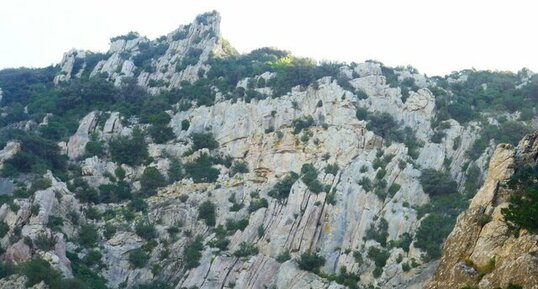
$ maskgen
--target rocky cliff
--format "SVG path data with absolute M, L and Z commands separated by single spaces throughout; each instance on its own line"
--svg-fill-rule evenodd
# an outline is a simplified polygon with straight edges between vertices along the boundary
M 490 161 L 486 179 L 482 187 L 473 199 L 469 207 L 463 214 L 459 216 L 455 227 L 444 245 L 443 256 L 434 276 L 425 288 L 461 288 L 465 286 L 476 286 L 476 288 L 504 288 L 511 283 L 530 289 L 538 287 L 538 236 L 523 229 L 515 235 L 506 222 L 501 210 L 507 207 L 510 195 L 522 193 L 505 188 L 506 183 L 515 172 L 528 165 L 535 166 L 538 160 L 538 133 L 534 133 L 523 138 L 517 147 L 502 144 L 497 147 Z
M 433 219 L 447 231 L 483 178 L 487 163 L 500 136 L 518 136 L 536 123 L 536 110 L 517 107 L 496 112 L 480 110 L 460 93 L 490 94 L 496 77 L 510 79 L 510 95 L 534 97 L 530 72 L 524 75 L 487 74 L 484 81 L 480 73 L 467 71 L 442 78 L 430 78 L 409 67 L 390 68 L 376 61 L 348 64 L 318 64 L 275 49 L 259 49 L 247 55 L 237 55 L 220 35 L 220 16 L 215 11 L 198 16 L 195 21 L 153 41 L 134 33 L 112 38 L 110 50 L 104 54 L 75 50 L 66 53 L 55 74 L 49 93 L 31 99 L 23 108 L 12 103 L 14 88 L 5 90 L 0 141 L 7 140 L 0 154 L 4 182 L 15 187 L 0 204 L 0 241 L 3 266 L 20 266 L 1 276 L 0 287 L 35 285 L 26 269 L 33 260 L 43 260 L 68 281 L 83 282 L 91 288 L 281 288 L 422 288 L 435 271 L 444 232 L 430 238 L 427 225 Z M 514 256 L 502 257 L 506 246 L 481 233 L 496 231 L 497 194 L 493 193 L 501 179 L 507 177 L 512 153 L 505 145 L 492 158 L 487 180 L 468 210 L 492 216 L 492 221 L 470 235 L 463 226 L 461 216 L 451 240 L 460 234 L 500 253 L 457 253 L 479 265 L 496 256 L 497 265 Z M 446 274 L 460 278 L 449 256 L 445 254 L 439 267 Z M 58 120 L 69 121 L 77 115 L 75 129 L 62 128 Z M 36 286 L 55 288 L 57 282 L 41 278 Z M 424 176 L 434 176 L 439 183 L 433 187 Z M 481 280 L 495 284 L 494 272 Z M 523 234 L 512 243 L 532 237 Z M 54 113 L 38 110 L 53 107 Z M 459 245 L 449 241 L 445 248 Z

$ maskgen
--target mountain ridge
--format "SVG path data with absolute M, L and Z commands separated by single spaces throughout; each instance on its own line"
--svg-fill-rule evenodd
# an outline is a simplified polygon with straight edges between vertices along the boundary
M 66 53 L 58 70 L 26 70 L 0 71 L 0 87 L 5 88 L 0 129 L 2 181 L 14 187 L 2 199 L 0 210 L 0 237 L 5 265 L 18 265 L 2 285 L 19 288 L 36 280 L 51 288 L 61 288 L 58 282 L 80 282 L 89 288 L 172 288 L 262 288 L 270 285 L 279 288 L 361 288 L 421 288 L 432 275 L 441 252 L 441 244 L 458 216 L 483 180 L 488 160 L 498 142 L 515 142 L 538 125 L 535 104 L 538 81 L 529 71 L 513 74 L 466 71 L 443 78 L 428 78 L 411 67 L 394 69 L 373 61 L 352 64 L 318 63 L 275 49 L 264 48 L 239 56 L 222 41 L 217 27 L 221 17 L 213 12 L 198 17 L 192 25 L 183 25 L 160 40 L 150 41 L 133 33 L 113 39 L 110 53 L 101 56 L 73 51 Z M 34 279 L 27 266 L 62 273 L 64 277 Z

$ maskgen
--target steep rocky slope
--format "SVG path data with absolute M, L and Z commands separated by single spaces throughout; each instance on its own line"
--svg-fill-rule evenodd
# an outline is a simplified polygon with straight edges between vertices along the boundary
M 461 288 L 467 285 L 482 288 L 506 287 L 509 283 L 516 284 L 529 289 L 538 288 L 538 235 L 530 233 L 523 229 L 515 235 L 506 222 L 501 210 L 507 207 L 510 195 L 521 193 L 506 188 L 506 183 L 515 171 L 521 170 L 526 165 L 536 166 L 538 159 L 538 132 L 525 137 L 517 147 L 506 145 L 498 145 L 490 161 L 486 179 L 482 187 L 473 199 L 469 207 L 459 218 L 453 231 L 446 241 L 439 267 L 432 279 L 425 288 Z
M 104 54 L 73 50 L 67 53 L 58 67 L 36 75 L 21 71 L 23 81 L 0 81 L 4 92 L 0 141 L 6 143 L 0 154 L 4 186 L 10 190 L 0 196 L 0 241 L 2 257 L 0 288 L 22 288 L 25 284 L 59 289 L 58 280 L 33 279 L 27 268 L 39 265 L 45 272 L 61 272 L 66 282 L 82 282 L 81 288 L 239 288 L 422 288 L 435 270 L 445 232 L 429 238 L 432 220 L 448 234 L 455 218 L 479 184 L 496 142 L 511 140 L 537 124 L 535 108 L 513 106 L 499 111 L 484 111 L 480 98 L 468 105 L 463 95 L 483 95 L 489 100 L 502 79 L 502 87 L 510 87 L 510 96 L 535 97 L 533 74 L 527 70 L 517 75 L 485 72 L 466 71 L 442 78 L 429 78 L 410 67 L 393 69 L 374 61 L 356 64 L 317 64 L 274 49 L 259 49 L 247 55 L 237 55 L 220 35 L 220 16 L 214 12 L 198 16 L 195 21 L 153 41 L 132 33 L 111 39 L 111 49 Z M 431 189 L 424 176 L 435 176 L 446 187 Z M 16 88 L 32 83 L 33 79 L 46 79 L 18 95 Z M 76 120 L 74 128 L 60 123 Z M 33 95 L 26 103 L 22 99 L 27 94 Z M 437 196 L 442 188 L 448 196 Z M 490 173 L 485 186 L 495 177 Z M 7 71 L 8 77 L 20 73 Z

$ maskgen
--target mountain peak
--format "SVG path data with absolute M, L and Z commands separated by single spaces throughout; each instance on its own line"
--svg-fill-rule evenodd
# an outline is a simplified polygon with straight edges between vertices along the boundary
M 136 78 L 139 85 L 146 86 L 150 92 L 156 93 L 162 89 L 178 87 L 182 81 L 195 82 L 208 68 L 206 62 L 212 55 L 221 56 L 228 54 L 222 45 L 223 41 L 220 32 L 220 24 L 221 18 L 219 12 L 212 11 L 198 15 L 192 23 L 180 26 L 173 31 L 156 39 L 152 40 L 136 32 L 132 32 L 111 38 L 110 47 L 106 54 L 80 50 L 71 50 L 65 54 L 60 64 L 61 73 L 54 79 L 56 83 L 75 78 L 101 76 L 113 81 L 117 85 L 121 84 L 123 78 L 130 77 Z

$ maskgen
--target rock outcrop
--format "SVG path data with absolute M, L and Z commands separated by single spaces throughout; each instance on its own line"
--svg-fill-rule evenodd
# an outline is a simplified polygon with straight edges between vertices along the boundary
M 139 85 L 146 86 L 151 93 L 157 93 L 161 90 L 180 87 L 182 81 L 194 82 L 208 70 L 207 60 L 212 56 L 223 56 L 234 53 L 222 38 L 220 32 L 220 15 L 215 11 L 198 16 L 192 24 L 184 25 L 166 35 L 154 40 L 150 40 L 135 33 L 123 36 L 112 38 L 109 51 L 105 54 L 96 55 L 86 51 L 72 50 L 65 54 L 60 64 L 61 74 L 54 79 L 56 83 L 78 77 L 85 73 L 93 77 L 98 75 L 105 76 L 119 86 L 125 77 L 135 77 Z
M 503 185 L 511 176 L 514 172 L 526 165 L 537 165 L 538 155 L 538 132 L 525 137 L 516 148 L 505 144 L 498 145 L 490 161 L 486 179 L 482 187 L 473 199 L 468 209 L 459 216 L 455 228 L 446 241 L 443 252 L 443 256 L 435 274 L 425 288 L 431 289 L 456 288 L 461 288 L 467 285 L 476 286 L 481 289 L 499 287 L 504 288 L 510 283 L 517 284 L 524 288 L 534 289 L 538 287 L 538 235 L 532 234 L 522 229 L 517 237 L 511 232 L 500 210 L 507 207 L 510 195 L 519 193 L 510 190 Z

